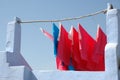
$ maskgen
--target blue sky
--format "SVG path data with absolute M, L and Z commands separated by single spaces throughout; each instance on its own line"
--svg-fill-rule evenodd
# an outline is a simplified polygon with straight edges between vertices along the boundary
M 107 8 L 107 3 L 112 3 L 115 8 L 119 8 L 120 10 L 120 0 L 0 0 L 0 51 L 4 51 L 5 50 L 6 34 L 6 30 L 8 22 L 12 21 L 16 16 L 20 18 L 22 21 L 31 20 L 49 20 L 66 18 L 71 17 L 76 17 L 91 13 Z M 21 53 L 33 69 L 41 69 L 52 70 L 56 69 L 55 66 L 55 57 L 53 54 L 53 45 L 52 41 L 51 41 L 40 32 L 39 28 L 41 27 L 51 33 L 52 33 L 52 23 L 34 23 L 30 24 L 21 24 L 22 30 L 21 52 Z M 91 36 L 95 38 L 96 34 L 97 26 L 99 23 L 104 32 L 105 32 L 106 22 L 106 15 L 104 14 L 99 14 L 99 15 L 82 19 L 80 20 L 73 21 L 63 22 L 62 23 L 66 30 L 69 31 L 72 24 L 76 29 L 78 28 L 77 26 L 79 22 L 88 32 Z M 58 23 L 54 23 L 57 25 L 58 27 Z

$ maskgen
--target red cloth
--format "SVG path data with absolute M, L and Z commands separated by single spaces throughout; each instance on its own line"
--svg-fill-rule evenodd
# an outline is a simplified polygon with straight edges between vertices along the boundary
M 81 59 L 81 54 L 79 48 L 79 42 L 78 33 L 74 27 L 72 27 L 70 31 L 70 36 L 72 43 L 71 51 L 72 59 L 72 63 L 75 70 L 84 70 L 85 66 L 85 61 Z
M 107 42 L 107 38 L 105 34 L 100 27 L 98 27 L 96 39 L 96 45 L 94 54 L 93 59 L 93 60 L 96 64 L 96 68 L 97 72 L 98 70 L 102 71 L 105 70 L 105 58 L 104 60 L 105 55 L 104 57 L 105 52 L 104 49 L 105 51 L 105 46 Z
M 65 65 L 57 55 L 56 58 L 56 65 L 58 70 L 68 70 L 68 66 Z
M 63 61 L 64 64 L 68 66 L 70 65 L 71 49 L 71 41 L 68 37 L 68 32 L 64 29 L 62 25 L 60 25 L 60 30 L 58 44 L 58 51 L 57 58 L 58 56 L 60 60 Z
M 105 34 L 100 27 L 98 27 L 96 39 L 96 41 L 87 33 L 83 27 L 82 27 L 79 23 L 78 28 L 79 26 L 78 33 L 75 28 L 72 27 L 69 34 L 68 33 L 61 24 L 60 27 L 59 35 L 58 39 L 57 50 L 56 61 L 57 69 L 62 70 L 69 70 L 69 66 L 71 66 L 75 69 L 73 70 L 84 71 L 104 71 L 105 69 L 105 61 L 104 57 L 105 57 L 104 55 L 105 51 L 104 53 L 105 46 L 107 42 L 107 38 Z M 46 31 L 42 29 L 41 30 L 44 34 L 46 36 L 52 40 L 53 42 L 53 36 Z
M 95 46 L 96 43 L 94 39 L 87 33 L 83 27 L 79 24 L 78 27 L 79 25 L 79 44 L 80 46 L 81 58 L 86 61 L 86 66 L 85 70 L 93 70 L 93 69 L 95 66 L 94 61 L 93 63 L 92 58 Z

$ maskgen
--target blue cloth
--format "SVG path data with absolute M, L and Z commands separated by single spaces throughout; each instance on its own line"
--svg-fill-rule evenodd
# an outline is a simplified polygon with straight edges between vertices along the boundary
M 70 65 L 68 66 L 68 70 L 75 70 L 73 65 L 72 64 L 72 59 L 70 59 Z
M 54 44 L 54 55 L 56 56 L 57 55 L 57 51 L 58 41 L 59 29 L 53 22 L 53 32 L 54 42 L 53 40 Z
M 70 70 L 74 70 L 74 68 L 71 64 L 70 66 L 68 66 L 69 71 Z

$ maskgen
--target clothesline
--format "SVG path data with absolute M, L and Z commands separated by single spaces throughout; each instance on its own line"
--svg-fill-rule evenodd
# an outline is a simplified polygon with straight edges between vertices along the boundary
M 101 10 L 94 13 L 92 13 L 85 15 L 77 17 L 69 18 L 60 19 L 52 20 L 36 20 L 22 21 L 18 21 L 18 23 L 32 23 L 45 22 L 61 22 L 65 21 L 76 20 L 88 17 L 97 15 L 98 14 L 104 13 L 104 15 L 107 11 L 107 9 L 103 9 L 105 10 Z

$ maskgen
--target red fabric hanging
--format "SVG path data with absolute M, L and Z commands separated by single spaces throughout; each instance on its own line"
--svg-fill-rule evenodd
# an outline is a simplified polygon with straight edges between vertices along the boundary
M 71 30 L 71 34 L 70 32 L 72 43 L 72 47 L 71 51 L 72 55 L 71 53 L 73 60 L 74 58 L 74 62 L 75 60 L 78 64 L 80 61 L 80 56 L 79 45 L 78 32 L 75 30 L 76 29 L 72 27 Z
M 53 41 L 53 39 L 54 39 L 52 35 L 46 31 L 44 29 L 40 28 L 41 32 L 47 37 L 51 40 Z
M 68 70 L 68 66 L 65 65 L 57 55 L 56 58 L 56 65 L 58 70 Z
M 92 61 L 93 51 L 94 53 L 94 48 L 96 43 L 94 39 L 87 33 L 83 27 L 79 24 L 78 27 L 79 25 L 79 41 L 81 56 L 81 58 L 86 61 L 86 69 L 84 70 L 93 70 L 93 69 L 95 66 L 94 62 Z
M 93 60 L 96 64 L 96 70 L 99 71 L 100 70 L 101 71 L 105 70 L 105 58 L 104 60 L 105 55 L 104 57 L 105 52 L 104 49 L 105 51 L 105 46 L 107 42 L 107 38 L 105 34 L 100 27 L 98 27 L 96 39 L 96 45 L 94 54 L 93 59 Z
M 64 64 L 68 66 L 70 65 L 71 49 L 71 41 L 68 37 L 68 33 L 61 24 L 60 26 L 60 30 L 58 44 L 58 51 L 57 58 L 58 56 L 60 60 L 63 61 Z
M 74 27 L 71 27 L 70 34 L 71 39 L 72 43 L 71 51 L 72 59 L 72 63 L 75 70 L 84 70 L 86 66 L 85 65 L 85 61 L 81 59 L 81 54 L 79 48 L 79 42 L 78 33 Z
M 60 29 L 59 34 L 57 47 L 56 60 L 57 69 L 62 70 L 69 70 L 69 66 L 73 66 L 74 70 L 83 71 L 104 71 L 105 69 L 105 62 L 104 55 L 105 51 L 104 53 L 105 46 L 107 42 L 107 38 L 105 34 L 100 27 L 98 27 L 96 39 L 96 41 L 87 33 L 83 27 L 79 24 L 78 26 L 79 28 L 78 33 L 75 28 L 72 27 L 69 34 L 68 33 L 61 24 L 60 27 Z M 53 36 L 46 31 L 42 29 L 41 30 L 45 36 L 46 36 L 52 40 L 53 42 Z

